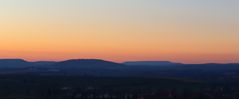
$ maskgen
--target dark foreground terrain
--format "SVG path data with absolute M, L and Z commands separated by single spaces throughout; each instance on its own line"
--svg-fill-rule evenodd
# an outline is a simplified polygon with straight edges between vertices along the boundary
M 46 61 L 36 62 L 30 62 L 20 59 L 0 59 L 0 99 L 239 99 L 239 64 L 183 64 L 164 61 L 142 61 L 118 63 L 96 59 L 76 59 L 57 62 Z
M 51 76 L 29 75 L 0 75 L 0 99 L 239 99 L 239 84 L 211 83 L 184 80 L 165 78 L 150 78 L 116 77 L 100 77 L 78 76 Z

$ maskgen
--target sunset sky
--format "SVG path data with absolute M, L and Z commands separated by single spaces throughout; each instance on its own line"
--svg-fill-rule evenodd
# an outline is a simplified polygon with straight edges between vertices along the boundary
M 61 60 L 79 58 L 97 58 L 120 62 L 131 60 L 166 60 L 175 62 L 190 63 L 239 63 L 239 0 L 0 0 L 0 58 L 22 58 L 30 61 L 49 60 Z

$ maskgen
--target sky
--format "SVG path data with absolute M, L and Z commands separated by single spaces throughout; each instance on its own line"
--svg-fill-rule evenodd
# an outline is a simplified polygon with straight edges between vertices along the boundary
M 0 58 L 23 58 L 30 61 L 49 60 L 53 60 L 58 61 L 67 59 L 84 58 L 90 59 L 97 58 L 119 62 L 134 60 L 165 60 L 184 63 L 239 63 L 239 0 L 0 0 Z

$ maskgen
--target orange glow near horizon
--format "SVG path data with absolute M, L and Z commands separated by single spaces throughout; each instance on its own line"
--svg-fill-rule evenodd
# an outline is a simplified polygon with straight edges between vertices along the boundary
M 111 52 L 105 53 L 106 52 L 98 53 L 89 53 L 81 52 L 83 53 L 71 52 L 41 52 L 21 51 L 3 51 L 6 53 L 1 54 L 1 58 L 4 59 L 24 59 L 28 61 L 62 61 L 70 59 L 100 59 L 117 62 L 122 63 L 120 62 L 131 61 L 168 61 L 180 63 L 228 63 L 238 63 L 239 55 L 217 54 L 193 54 L 189 55 L 185 54 L 157 54 L 157 55 L 153 53 L 138 53 L 140 54 L 134 53 L 115 53 Z
M 64 25 L 57 27 L 54 26 L 56 25 L 40 27 L 36 26 L 23 26 L 15 24 L 12 24 L 12 26 L 1 26 L 10 28 L 11 27 L 18 27 L 11 29 L 4 29 L 0 30 L 1 33 L 5 33 L 1 35 L 0 50 L 0 58 L 22 58 L 33 61 L 40 60 L 62 60 L 76 58 L 98 58 L 120 62 L 124 61 L 133 60 L 165 60 L 186 63 L 202 63 L 215 62 L 220 63 L 239 62 L 239 49 L 238 44 L 236 37 L 224 38 L 219 37 L 215 38 L 208 35 L 201 35 L 197 29 L 193 30 L 186 30 L 188 31 L 177 29 L 175 25 L 174 31 L 161 29 L 152 31 L 139 26 L 138 27 L 118 27 L 119 25 L 112 27 L 112 24 L 100 25 L 93 27 L 82 27 L 82 29 L 67 27 L 62 28 Z M 107 29 L 104 27 L 111 27 L 111 29 Z M 201 31 L 204 32 L 209 32 L 207 31 Z
M 97 58 L 119 62 L 134 60 L 163 60 L 184 63 L 239 63 L 239 24 L 239 15 L 236 3 L 234 3 L 239 1 L 225 3 L 222 1 L 217 4 L 205 1 L 195 1 L 183 4 L 181 3 L 171 3 L 174 1 L 163 1 L 133 0 L 129 1 L 122 0 L 118 1 L 110 0 L 103 1 L 95 0 L 48 0 L 25 0 L 21 1 L 17 0 L 11 0 L 7 1 L 0 1 L 0 5 L 4 4 L 0 12 L 0 58 L 22 58 L 30 61 L 49 60 L 54 60 L 58 61 L 62 60 L 80 58 Z

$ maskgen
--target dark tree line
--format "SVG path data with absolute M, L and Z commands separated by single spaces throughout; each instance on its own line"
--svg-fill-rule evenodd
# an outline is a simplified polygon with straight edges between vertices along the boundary
M 203 82 L 203 83 L 199 82 L 183 80 L 171 79 L 158 79 L 140 78 L 126 77 L 128 78 L 120 77 L 107 77 L 71 76 L 50 76 L 28 75 L 0 75 L 0 99 L 239 99 L 239 84 L 230 84 L 224 83 L 220 84 Z

